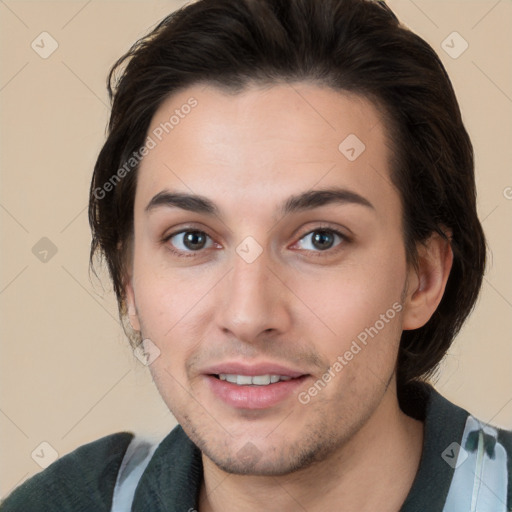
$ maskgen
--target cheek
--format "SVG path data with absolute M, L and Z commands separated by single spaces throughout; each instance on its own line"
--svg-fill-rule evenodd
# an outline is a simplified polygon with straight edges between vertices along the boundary
M 165 259 L 162 255 L 163 251 L 152 246 L 151 241 L 142 236 L 136 240 L 133 269 L 134 275 L 133 279 L 136 305 L 143 329 L 143 334 L 147 337 L 153 337 L 157 340 L 165 339 L 168 334 L 180 317 L 186 314 L 188 303 L 194 300 L 194 286 L 187 286 L 177 278 L 179 272 L 166 268 Z
M 194 349 L 205 335 L 201 331 L 205 321 L 209 318 L 208 305 L 211 300 L 210 293 L 216 282 L 214 271 L 194 271 L 172 268 L 167 268 L 157 261 L 141 254 L 134 266 L 134 283 L 136 302 L 143 337 L 148 338 L 156 344 L 164 358 L 159 358 L 152 367 L 162 365 L 164 360 L 166 368 L 172 368 L 174 372 L 178 366 Z
M 332 364 L 341 356 L 347 355 L 348 362 L 352 368 L 367 364 L 373 367 L 375 361 L 381 361 L 388 368 L 394 364 L 401 331 L 401 299 L 406 273 L 405 258 L 395 250 L 389 251 L 377 251 L 363 255 L 346 266 L 342 266 L 316 278 L 296 279 L 294 289 L 315 314 L 306 311 L 309 321 L 295 319 L 300 323 L 318 352 Z M 375 371 L 380 371 L 377 364 Z
M 403 265 L 387 266 L 386 271 L 358 264 L 332 271 L 327 275 L 315 277 L 298 279 L 293 287 L 296 294 L 314 312 L 317 320 L 323 323 L 325 327 L 331 327 L 331 331 L 334 335 L 345 337 L 354 335 L 357 329 L 363 329 L 374 323 L 396 302 L 400 303 L 405 277 L 405 271 Z
M 196 313 L 201 297 L 201 287 L 197 286 L 185 285 L 170 279 L 157 279 L 153 280 L 147 279 L 144 284 L 138 287 L 136 292 L 138 313 L 141 319 L 141 323 L 144 336 L 155 339 L 165 349 L 167 340 L 179 338 L 178 333 L 186 328 L 194 325 L 191 320 Z

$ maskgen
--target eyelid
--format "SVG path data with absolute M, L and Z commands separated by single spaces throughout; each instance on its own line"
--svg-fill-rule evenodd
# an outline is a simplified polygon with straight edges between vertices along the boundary
M 189 232 L 197 232 L 205 235 L 214 243 L 212 244 L 217 244 L 213 238 L 205 229 L 193 226 L 194 225 L 189 225 L 178 229 L 174 230 L 170 233 L 166 234 L 162 237 L 161 242 L 175 255 L 179 257 L 192 257 L 201 255 L 205 253 L 205 248 L 196 251 L 188 250 L 186 251 L 178 249 L 173 248 L 170 243 L 170 239 L 178 235 L 183 234 Z
M 333 255 L 339 250 L 347 243 L 352 242 L 352 237 L 348 235 L 338 228 L 333 227 L 330 225 L 318 225 L 305 231 L 298 237 L 296 242 L 293 243 L 291 247 L 296 245 L 307 236 L 320 231 L 326 231 L 331 233 L 340 238 L 340 242 L 336 245 L 325 250 L 321 250 L 299 249 L 299 250 L 314 254 L 315 255 Z
M 209 236 L 212 238 L 207 231 L 203 228 L 197 227 L 193 225 L 188 225 L 183 227 L 174 229 L 170 232 L 165 234 L 162 236 L 162 240 L 164 241 L 168 240 L 174 236 L 181 234 L 185 232 L 200 232 L 205 234 Z
M 351 230 L 343 225 L 331 223 L 326 221 L 311 221 L 306 223 L 306 225 L 295 231 L 292 236 L 297 241 L 292 244 L 294 245 L 305 236 L 317 231 L 323 231 L 323 230 L 332 232 L 338 235 L 343 239 L 347 241 L 351 241 L 356 237 Z

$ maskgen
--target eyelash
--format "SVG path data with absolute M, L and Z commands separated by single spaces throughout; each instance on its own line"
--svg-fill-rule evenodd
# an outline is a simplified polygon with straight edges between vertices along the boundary
M 333 234 L 337 236 L 341 239 L 340 243 L 332 248 L 327 249 L 323 251 L 305 250 L 311 253 L 316 257 L 321 256 L 325 254 L 330 255 L 335 254 L 343 244 L 344 245 L 352 240 L 347 235 L 333 228 L 328 227 L 319 226 L 303 234 L 298 240 L 299 241 L 316 232 L 325 232 Z M 191 232 L 192 233 L 198 233 L 203 234 L 212 240 L 212 238 L 204 231 L 190 227 L 172 233 L 166 236 L 162 239 L 162 243 L 166 244 L 169 251 L 178 257 L 196 257 L 196 253 L 201 253 L 203 250 L 183 252 L 172 248 L 171 244 L 168 244 L 169 240 L 178 235 Z

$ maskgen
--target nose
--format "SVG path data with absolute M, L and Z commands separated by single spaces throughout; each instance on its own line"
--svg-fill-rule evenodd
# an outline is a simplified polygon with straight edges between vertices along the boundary
M 279 276 L 279 266 L 272 263 L 264 251 L 260 256 L 250 263 L 236 253 L 233 257 L 233 267 L 223 281 L 219 292 L 216 315 L 217 326 L 226 334 L 230 334 L 240 341 L 251 343 L 286 332 L 291 327 L 290 292 L 283 282 L 283 276 Z

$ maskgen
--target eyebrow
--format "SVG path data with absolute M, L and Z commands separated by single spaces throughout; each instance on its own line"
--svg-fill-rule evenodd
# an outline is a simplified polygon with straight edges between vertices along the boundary
M 366 198 L 355 192 L 341 188 L 334 187 L 322 189 L 310 190 L 300 194 L 291 196 L 281 205 L 279 212 L 283 216 L 325 206 L 331 204 L 354 204 L 366 207 L 375 210 L 374 206 Z M 220 217 L 220 211 L 217 205 L 209 199 L 203 196 L 179 192 L 172 192 L 167 190 L 163 190 L 155 195 L 146 206 L 145 211 L 148 212 L 160 207 L 177 207 L 188 211 Z

